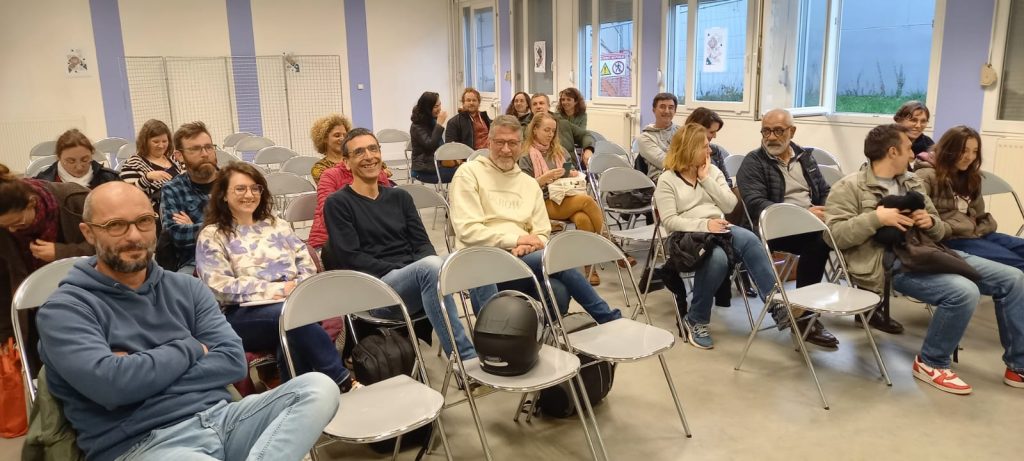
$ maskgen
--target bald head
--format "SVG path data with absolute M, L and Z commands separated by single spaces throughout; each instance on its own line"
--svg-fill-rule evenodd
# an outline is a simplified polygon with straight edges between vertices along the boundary
M 102 184 L 91 191 L 86 197 L 83 210 L 83 219 L 89 222 L 102 223 L 116 218 L 132 220 L 144 213 L 154 211 L 148 197 L 137 186 L 119 181 L 113 181 Z
M 762 125 L 768 124 L 770 122 L 773 124 L 783 124 L 787 126 L 793 126 L 794 122 L 793 118 L 790 112 L 784 109 L 776 108 L 765 113 L 762 120 Z

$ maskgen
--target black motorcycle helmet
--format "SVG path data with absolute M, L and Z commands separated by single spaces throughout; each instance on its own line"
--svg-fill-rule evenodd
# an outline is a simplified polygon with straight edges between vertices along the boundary
M 473 340 L 483 370 L 489 373 L 502 376 L 516 376 L 524 374 L 531 370 L 538 360 L 541 343 L 541 330 L 534 304 L 538 302 L 521 292 L 508 290 L 500 292 L 489 300 L 480 311 L 474 327 Z

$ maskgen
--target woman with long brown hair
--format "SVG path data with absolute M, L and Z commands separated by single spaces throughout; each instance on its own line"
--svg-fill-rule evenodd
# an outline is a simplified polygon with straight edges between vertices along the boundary
M 123 181 L 134 184 L 146 193 L 153 205 L 155 210 L 159 210 L 161 192 L 162 186 L 185 170 L 172 155 L 174 148 L 171 143 L 172 134 L 167 125 L 159 120 L 151 119 L 143 124 L 136 138 L 136 153 L 127 159 L 121 168 L 120 176 Z
M 1012 266 L 1024 271 L 1024 239 L 997 232 L 997 224 L 993 216 L 985 210 L 985 204 L 981 192 L 982 173 L 980 169 L 982 161 L 981 138 L 977 131 L 961 124 L 946 131 L 935 146 L 932 164 L 919 160 L 915 166 L 915 173 L 924 180 L 928 192 L 944 226 L 949 227 L 948 238 L 943 243 L 952 248 L 966 253 Z
M 300 282 L 316 274 L 316 268 L 306 247 L 285 221 L 275 218 L 272 213 L 272 198 L 265 178 L 254 166 L 243 162 L 234 162 L 221 169 L 213 184 L 204 219 L 205 226 L 199 234 L 196 253 L 196 269 L 200 277 L 211 289 L 222 306 L 226 319 L 242 339 L 246 351 L 279 351 L 278 325 L 284 300 Z M 343 393 L 354 386 L 350 373 L 343 365 L 332 340 L 320 325 L 312 324 L 289 331 L 289 338 L 294 341 L 299 372 L 319 371 L 334 379 Z M 286 367 L 281 366 L 282 376 L 287 376 Z

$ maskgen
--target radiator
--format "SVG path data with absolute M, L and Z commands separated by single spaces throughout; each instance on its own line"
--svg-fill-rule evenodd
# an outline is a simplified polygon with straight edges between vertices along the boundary
M 87 133 L 87 129 L 83 116 L 32 121 L 0 121 L 0 162 L 7 166 L 14 173 L 22 173 L 30 162 L 29 153 L 32 147 L 43 141 L 55 140 L 65 131 L 71 128 L 77 128 Z
M 1001 178 L 1008 182 L 1024 201 L 1024 157 L 1024 138 L 997 138 L 995 142 L 995 146 L 993 165 L 993 172 Z M 999 232 L 1014 234 L 1024 223 L 1024 217 L 1018 207 L 1016 202 L 1010 194 L 1004 194 L 1000 196 L 992 196 L 987 204 L 988 211 L 996 218 Z

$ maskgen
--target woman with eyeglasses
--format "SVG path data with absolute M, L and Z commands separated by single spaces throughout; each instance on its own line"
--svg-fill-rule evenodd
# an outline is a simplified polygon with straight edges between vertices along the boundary
M 171 133 L 167 125 L 160 120 L 152 119 L 144 123 L 136 138 L 136 153 L 124 161 L 120 174 L 121 179 L 142 189 L 150 199 L 155 210 L 159 210 L 161 188 L 168 182 L 182 172 L 183 168 L 172 155 L 174 150 L 171 144 Z
M 692 122 L 679 129 L 673 136 L 664 162 L 665 170 L 660 177 L 654 195 L 654 200 L 662 220 L 661 224 L 669 232 L 697 232 L 727 235 L 729 251 L 717 245 L 710 254 L 706 255 L 700 267 L 696 270 L 693 288 L 692 306 L 683 318 L 683 325 L 688 342 L 698 349 L 712 349 L 713 343 L 709 329 L 714 293 L 732 269 L 728 254 L 732 254 L 745 265 L 759 291 L 762 300 L 775 284 L 774 269 L 757 236 L 747 229 L 731 225 L 723 216 L 737 205 L 737 199 L 726 182 L 723 174 L 710 159 L 711 150 L 705 127 Z
M 118 173 L 106 167 L 93 159 L 95 150 L 90 140 L 77 129 L 72 129 L 63 133 L 57 140 L 55 150 L 57 160 L 54 164 L 37 174 L 34 178 L 54 182 L 74 183 L 90 189 L 107 182 L 120 180 Z
M 9 337 L 12 333 L 10 309 L 13 293 L 28 275 L 49 262 L 64 258 L 94 254 L 94 247 L 86 242 L 80 230 L 84 202 L 89 190 L 75 183 L 62 183 L 15 177 L 5 165 L 0 164 L 0 340 Z
M 908 129 L 907 134 L 912 143 L 911 148 L 915 155 L 921 154 L 930 150 L 935 143 L 932 138 L 923 133 L 927 129 L 930 119 L 930 110 L 920 101 L 912 100 L 905 103 L 898 109 L 893 118 L 898 124 Z
M 428 91 L 423 93 L 418 100 L 412 111 L 410 132 L 411 142 L 411 176 L 415 179 L 425 183 L 435 184 L 439 183 L 450 183 L 458 165 L 439 165 L 435 171 L 434 153 L 444 143 L 443 136 L 445 123 L 448 117 L 447 112 L 441 109 L 441 104 L 438 93 Z
M 204 218 L 205 226 L 198 236 L 196 255 L 196 268 L 200 277 L 211 289 L 221 304 L 227 320 L 242 339 L 246 351 L 277 351 L 280 357 L 279 320 L 284 300 L 300 282 L 316 273 L 316 267 L 306 247 L 285 221 L 275 218 L 272 213 L 272 200 L 265 177 L 253 166 L 242 162 L 233 162 L 221 170 L 214 182 Z M 292 330 L 288 333 L 298 373 L 319 371 L 334 379 L 342 393 L 358 386 L 343 364 L 332 340 L 320 325 L 312 324 Z M 288 376 L 285 360 L 278 360 L 282 378 Z

